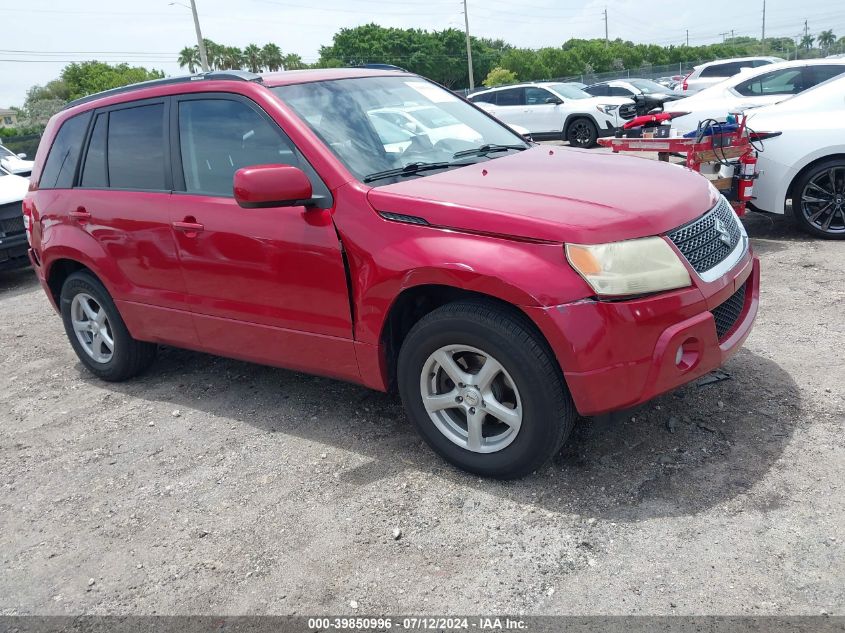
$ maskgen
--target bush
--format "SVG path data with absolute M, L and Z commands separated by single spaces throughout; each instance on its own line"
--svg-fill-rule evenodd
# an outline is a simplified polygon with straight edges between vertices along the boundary
M 517 75 L 512 71 L 499 67 L 494 67 L 488 74 L 482 83 L 485 87 L 493 87 L 516 82 L 517 80 Z

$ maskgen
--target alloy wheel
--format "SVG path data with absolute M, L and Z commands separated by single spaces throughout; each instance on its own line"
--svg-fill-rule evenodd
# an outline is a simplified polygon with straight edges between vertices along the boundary
M 570 132 L 570 142 L 574 141 L 576 145 L 583 146 L 589 144 L 592 139 L 592 131 L 590 128 L 589 124 L 584 121 L 578 121 L 574 123 Z
M 492 453 L 504 449 L 516 439 L 521 426 L 523 415 L 521 399 L 514 381 L 498 360 L 480 349 L 463 345 L 449 345 L 440 348 L 430 355 L 423 366 L 420 378 L 420 387 L 423 405 L 431 420 L 439 431 L 453 443 L 469 451 L 479 453 Z
M 103 364 L 107 363 L 112 359 L 114 352 L 114 338 L 108 317 L 104 309 L 91 295 L 84 293 L 78 293 L 73 298 L 71 305 L 71 311 L 72 327 L 81 346 L 88 356 L 96 362 Z
M 817 174 L 805 185 L 800 198 L 800 211 L 808 223 L 823 232 L 833 234 L 845 234 L 845 166 L 835 166 Z

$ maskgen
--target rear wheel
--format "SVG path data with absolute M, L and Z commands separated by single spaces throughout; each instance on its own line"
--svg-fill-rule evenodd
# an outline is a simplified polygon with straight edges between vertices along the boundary
M 158 347 L 154 344 L 138 341 L 131 337 L 115 305 L 104 286 L 91 273 L 80 271 L 69 276 L 62 286 L 61 295 L 61 313 L 67 336 L 79 359 L 92 373 L 106 381 L 123 381 L 144 371 L 154 360 Z
M 818 164 L 800 176 L 795 186 L 792 205 L 794 218 L 800 227 L 807 232 L 820 237 L 831 239 L 845 239 L 845 159 L 832 159 Z
M 571 146 L 583 148 L 589 148 L 595 146 L 598 136 L 598 132 L 595 124 L 590 118 L 582 117 L 571 121 L 567 129 L 566 136 Z
M 503 478 L 521 477 L 540 467 L 556 454 L 571 430 L 576 414 L 556 361 L 545 343 L 526 319 L 492 304 L 480 302 L 461 302 L 444 306 L 430 313 L 414 326 L 403 343 L 398 360 L 398 378 L 400 394 L 409 417 L 428 444 L 444 458 L 460 468 L 480 475 Z

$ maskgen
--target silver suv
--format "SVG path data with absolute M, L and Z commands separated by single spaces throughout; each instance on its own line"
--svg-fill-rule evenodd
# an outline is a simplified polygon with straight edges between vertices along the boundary
M 692 72 L 687 75 L 682 82 L 680 88 L 688 94 L 692 94 L 722 81 L 739 73 L 745 68 L 755 68 L 761 66 L 783 61 L 783 59 L 776 57 L 745 57 L 712 61 L 694 67 Z

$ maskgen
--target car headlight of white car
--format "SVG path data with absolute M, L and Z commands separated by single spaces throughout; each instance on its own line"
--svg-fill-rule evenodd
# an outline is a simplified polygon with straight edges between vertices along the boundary
M 597 110 L 602 113 L 610 115 L 619 108 L 619 104 L 611 105 L 600 104 L 596 106 Z
M 567 258 L 572 267 L 578 272 L 599 296 L 616 296 L 637 295 L 686 287 L 692 284 L 689 273 L 677 254 L 662 237 L 648 237 L 638 239 L 594 245 L 566 244 L 565 249 Z

